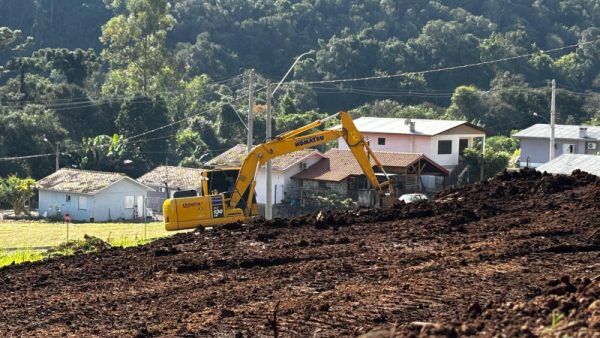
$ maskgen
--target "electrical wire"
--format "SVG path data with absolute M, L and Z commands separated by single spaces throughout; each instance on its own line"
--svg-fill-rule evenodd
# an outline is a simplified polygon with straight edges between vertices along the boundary
M 86 97 L 64 99 L 44 100 L 24 100 L 8 105 L 4 105 L 4 107 L 12 108 L 16 108 L 20 107 L 24 104 L 40 104 L 52 109 L 60 107 L 66 107 L 81 104 L 85 104 L 94 103 L 88 106 L 100 105 L 112 102 L 120 102 L 126 99 L 132 99 L 131 95 L 122 94 L 124 95 L 114 95 L 106 97 L 102 97 L 97 100 L 91 100 L 90 98 Z M 221 84 L 240 77 L 244 74 L 235 75 L 237 76 L 211 82 L 211 84 Z M 155 92 L 155 94 L 168 95 L 181 93 L 180 89 L 171 91 L 163 91 Z M 146 101 L 138 101 L 141 102 L 151 102 L 151 99 Z M 87 106 L 77 107 L 75 108 L 86 108 Z
M 593 40 L 546 50 L 540 50 L 534 53 L 530 53 L 493 60 L 485 61 L 463 65 L 439 68 L 421 71 L 404 72 L 402 73 L 352 78 L 327 80 L 309 81 L 292 81 L 285 83 L 285 85 L 302 84 L 318 84 L 339 83 L 363 81 L 382 79 L 386 79 L 411 75 L 426 74 L 462 69 L 463 69 L 513 60 L 533 56 L 542 53 L 549 53 L 581 46 L 592 44 L 600 41 L 600 39 Z
M 42 154 L 32 155 L 22 156 L 8 157 L 4 157 L 0 158 L 0 161 L 15 161 L 20 160 L 37 158 L 53 156 L 56 155 L 53 153 L 50 153 L 46 154 Z

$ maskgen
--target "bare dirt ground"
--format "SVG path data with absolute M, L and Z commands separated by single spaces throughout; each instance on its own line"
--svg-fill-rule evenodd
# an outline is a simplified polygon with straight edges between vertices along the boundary
M 390 211 L 365 210 L 330 214 L 267 222 L 258 220 L 246 226 L 234 225 L 208 231 L 177 235 L 142 247 L 126 249 L 113 249 L 95 254 L 70 257 L 0 269 L 0 332 L 7 336 L 162 336 L 346 336 L 366 334 L 372 336 L 454 336 L 458 335 L 509 336 L 599 336 L 600 329 L 600 180 L 584 173 L 553 177 L 526 171 L 501 175 L 493 180 L 443 194 L 436 203 L 398 206 Z

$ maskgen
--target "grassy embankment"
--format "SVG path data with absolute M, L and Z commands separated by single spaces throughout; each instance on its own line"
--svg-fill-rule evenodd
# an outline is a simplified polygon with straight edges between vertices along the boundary
M 67 225 L 59 223 L 35 222 L 0 222 L 0 267 L 13 263 L 17 264 L 23 262 L 40 260 L 44 258 L 44 250 L 51 247 L 55 247 L 67 241 Z M 83 224 L 70 224 L 68 230 L 68 241 L 83 240 L 85 235 L 96 237 L 116 247 L 127 247 L 145 244 L 154 239 L 173 235 L 175 232 L 167 232 L 161 222 L 147 223 L 145 230 L 144 224 L 134 223 L 105 223 Z

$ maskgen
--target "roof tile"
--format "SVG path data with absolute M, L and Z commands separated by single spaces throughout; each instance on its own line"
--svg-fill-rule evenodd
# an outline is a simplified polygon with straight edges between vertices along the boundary
M 167 183 L 169 187 L 178 187 L 184 189 L 198 189 L 201 185 L 201 174 L 204 169 L 173 166 L 159 166 L 137 179 L 137 180 L 143 184 L 153 186 L 161 186 Z
M 338 182 L 343 180 L 350 176 L 358 175 L 362 175 L 363 171 L 353 155 L 349 150 L 332 149 L 322 155 L 324 158 L 309 168 L 292 177 L 298 179 L 306 179 Z M 430 161 L 421 153 L 380 152 L 374 152 L 376 157 L 384 167 L 393 167 L 404 168 L 409 166 L 419 160 L 424 158 Z M 444 168 L 439 169 L 446 172 Z
M 240 167 L 247 155 L 247 145 L 239 144 L 207 162 L 207 165 L 218 167 Z M 273 170 L 284 171 L 288 168 L 298 163 L 310 155 L 320 153 L 316 150 L 312 149 L 304 149 L 277 157 L 272 160 L 272 166 Z
M 38 189 L 45 190 L 60 191 L 87 194 L 94 194 L 103 189 L 127 177 L 126 175 L 119 173 L 93 171 L 64 168 L 38 181 L 36 186 Z

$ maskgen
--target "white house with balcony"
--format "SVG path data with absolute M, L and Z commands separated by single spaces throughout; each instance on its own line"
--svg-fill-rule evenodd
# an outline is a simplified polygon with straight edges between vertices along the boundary
M 480 146 L 484 149 L 486 134 L 484 129 L 466 121 L 417 119 L 368 117 L 363 117 L 353 120 L 359 131 L 363 133 L 370 142 L 370 147 L 375 151 L 415 153 L 421 153 L 436 163 L 451 171 L 460 164 L 460 156 L 466 148 Z M 346 142 L 340 138 L 338 142 L 339 149 L 348 149 Z

